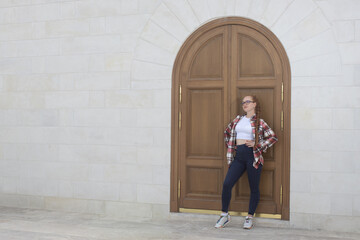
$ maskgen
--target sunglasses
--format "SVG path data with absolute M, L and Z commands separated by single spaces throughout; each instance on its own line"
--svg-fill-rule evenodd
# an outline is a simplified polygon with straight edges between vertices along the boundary
M 244 101 L 243 100 L 242 105 L 252 103 L 255 101 L 246 100 L 248 101 Z

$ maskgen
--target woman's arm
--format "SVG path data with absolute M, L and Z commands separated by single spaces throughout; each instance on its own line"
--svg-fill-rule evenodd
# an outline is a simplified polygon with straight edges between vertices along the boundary
M 224 139 L 226 147 L 228 148 L 228 143 L 230 139 L 231 134 L 231 130 L 234 124 L 233 120 L 232 122 L 230 122 L 224 132 Z
M 278 141 L 278 139 L 275 133 L 274 132 L 268 125 L 265 121 L 261 119 L 260 122 L 259 131 L 260 129 L 259 134 L 262 134 L 262 139 L 260 139 L 260 140 L 257 146 L 256 146 L 259 151 L 264 152 Z

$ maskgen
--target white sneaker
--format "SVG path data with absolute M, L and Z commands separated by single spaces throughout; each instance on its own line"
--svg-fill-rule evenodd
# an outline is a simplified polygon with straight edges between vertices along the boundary
M 230 215 L 226 215 L 228 216 L 220 216 L 220 217 L 215 226 L 215 228 L 221 228 L 225 227 L 226 224 L 230 222 Z
M 252 218 L 247 216 L 245 219 L 245 221 L 243 227 L 245 229 L 251 229 L 253 226 Z

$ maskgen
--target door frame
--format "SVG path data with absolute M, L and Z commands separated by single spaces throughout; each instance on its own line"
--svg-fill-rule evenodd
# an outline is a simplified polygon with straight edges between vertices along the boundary
M 209 22 L 203 25 L 193 32 L 185 41 L 181 47 L 176 57 L 173 68 L 172 77 L 171 110 L 171 160 L 170 183 L 170 212 L 179 212 L 179 202 L 178 195 L 181 187 L 178 180 L 180 176 L 179 171 L 179 124 L 181 124 L 181 119 L 179 119 L 179 105 L 181 89 L 180 88 L 180 72 L 183 61 L 191 45 L 204 33 L 216 27 L 227 25 L 240 25 L 249 27 L 259 32 L 267 38 L 273 45 L 279 55 L 283 71 L 283 124 L 284 148 L 282 153 L 284 157 L 282 172 L 282 208 L 281 219 L 285 220 L 289 220 L 290 216 L 290 139 L 291 122 L 290 120 L 291 110 L 291 98 L 290 94 L 291 86 L 291 79 L 290 64 L 285 49 L 277 37 L 265 26 L 251 19 L 240 17 L 224 17 Z

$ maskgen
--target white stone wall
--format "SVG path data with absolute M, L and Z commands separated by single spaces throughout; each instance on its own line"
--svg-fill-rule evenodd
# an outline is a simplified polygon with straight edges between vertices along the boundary
M 359 155 L 360 87 L 360 0 L 94 0 L 1 0 L 0 5 L 0 205 L 95 213 L 112 217 L 156 218 L 169 216 L 171 75 L 174 60 L 181 45 L 196 28 L 212 19 L 225 16 L 237 16 L 248 17 L 265 25 L 277 35 L 288 53 L 292 74 L 291 185 L 291 226 L 348 231 L 359 231 L 360 219 L 360 159 Z

